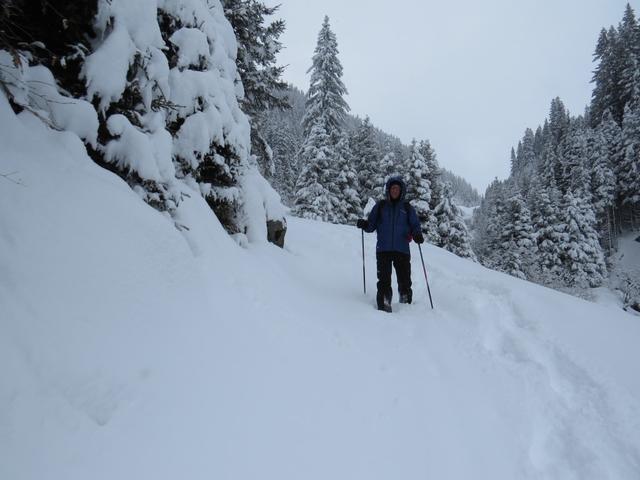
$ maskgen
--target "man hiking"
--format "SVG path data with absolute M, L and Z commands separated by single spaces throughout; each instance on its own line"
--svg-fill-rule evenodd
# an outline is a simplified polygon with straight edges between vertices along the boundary
M 392 176 L 385 184 L 386 199 L 379 201 L 372 209 L 367 219 L 359 219 L 356 226 L 369 233 L 377 231 L 376 257 L 377 263 L 377 306 L 380 311 L 392 312 L 391 305 L 392 293 L 391 282 L 392 264 L 395 269 L 397 278 L 400 303 L 412 303 L 410 252 L 409 245 L 412 238 L 418 244 L 424 243 L 424 239 L 415 209 L 405 200 L 406 186 L 402 178 L 398 176 Z

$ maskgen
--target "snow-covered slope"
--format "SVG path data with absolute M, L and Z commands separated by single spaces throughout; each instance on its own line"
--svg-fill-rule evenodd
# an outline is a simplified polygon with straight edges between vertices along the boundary
M 15 119 L 3 97 L 0 101 L 0 174 L 16 173 L 0 183 L 0 479 L 281 479 L 547 479 L 640 479 L 640 321 L 622 311 L 597 305 L 503 275 L 429 246 L 424 248 L 435 306 L 431 311 L 417 251 L 412 252 L 416 304 L 396 306 L 392 315 L 374 311 L 374 238 L 367 237 L 367 297 L 362 292 L 360 233 L 355 229 L 290 218 L 285 251 L 264 244 L 242 249 L 230 240 L 197 195 L 182 204 L 179 221 L 191 229 L 180 234 L 169 220 L 142 203 L 123 181 L 92 164 L 76 136 L 50 131 L 27 113 Z

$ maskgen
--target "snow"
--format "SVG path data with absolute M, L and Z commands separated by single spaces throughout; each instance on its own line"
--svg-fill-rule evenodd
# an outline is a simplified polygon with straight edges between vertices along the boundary
M 130 38 L 122 23 L 116 21 L 113 29 L 98 50 L 87 57 L 82 72 L 82 76 L 85 80 L 87 85 L 87 97 L 91 99 L 95 96 L 100 96 L 100 110 L 105 111 L 111 102 L 115 102 L 120 99 L 126 87 L 126 80 L 127 72 L 136 52 L 136 47 Z
M 178 67 L 188 67 L 192 65 L 198 65 L 201 57 L 207 57 L 209 54 L 209 45 L 206 35 L 200 30 L 192 28 L 181 28 L 170 37 L 169 41 L 178 47 L 179 51 L 179 56 Z
M 464 221 L 468 224 L 472 221 L 474 212 L 478 207 L 477 206 L 471 207 L 456 204 L 456 207 L 460 212 Z
M 26 110 L 16 118 L 0 94 L 0 173 L 19 172 L 20 185 L 0 176 L 0 477 L 14 480 L 50 478 L 78 479 L 151 478 L 158 479 L 419 479 L 636 479 L 640 477 L 640 378 L 638 374 L 640 321 L 622 310 L 591 303 L 489 270 L 427 244 L 423 247 L 435 309 L 429 307 L 419 254 L 413 249 L 414 305 L 394 305 L 393 315 L 374 310 L 375 238 L 366 236 L 367 297 L 363 295 L 359 229 L 289 217 L 286 249 L 258 242 L 241 249 L 222 229 L 202 198 L 194 194 L 180 203 L 174 219 L 188 228 L 179 232 L 171 221 L 142 202 L 121 179 L 93 164 L 76 134 L 51 130 Z
M 48 69 L 42 66 L 29 67 L 27 58 L 20 57 L 20 64 L 16 65 L 13 58 L 8 52 L 3 50 L 0 54 L 0 79 L 12 95 L 16 103 L 35 112 L 45 121 L 55 128 L 72 132 L 95 147 L 97 139 L 98 119 L 95 111 L 89 102 L 63 96 L 58 91 L 54 77 Z
M 117 138 L 109 142 L 105 148 L 105 159 L 117 165 L 122 168 L 131 167 L 145 179 L 168 182 L 175 177 L 175 169 L 171 158 L 172 146 L 172 140 L 170 134 L 164 128 L 164 122 L 160 114 L 153 113 L 149 114 L 151 124 L 155 124 L 157 131 L 144 133 L 132 125 L 124 115 L 119 114 L 111 115 L 107 121 L 107 127 L 110 133 Z

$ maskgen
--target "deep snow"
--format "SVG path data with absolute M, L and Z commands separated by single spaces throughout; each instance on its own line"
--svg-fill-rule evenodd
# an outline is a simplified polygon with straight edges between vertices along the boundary
M 0 179 L 0 478 L 13 479 L 292 479 L 635 479 L 640 478 L 640 321 L 622 310 L 593 304 L 492 271 L 431 246 L 424 247 L 435 307 L 430 310 L 417 250 L 412 246 L 415 305 L 397 306 L 393 315 L 374 311 L 374 236 L 366 236 L 367 297 L 362 294 L 360 232 L 354 228 L 290 218 L 285 251 L 257 241 L 242 249 L 227 236 L 198 195 L 184 201 L 177 220 L 191 229 L 180 234 L 171 221 L 141 202 L 123 181 L 93 164 L 76 135 L 50 131 L 27 112 L 15 118 L 0 95 L 0 171 L 20 183 Z

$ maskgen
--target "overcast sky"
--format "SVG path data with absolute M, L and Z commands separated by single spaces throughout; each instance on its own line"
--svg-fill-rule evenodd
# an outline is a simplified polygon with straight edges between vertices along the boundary
M 527 127 L 534 128 L 545 120 L 552 97 L 559 96 L 572 113 L 582 113 L 590 99 L 593 53 L 600 29 L 621 21 L 627 0 L 459 0 L 455 2 L 424 0 L 322 0 L 264 0 L 267 5 L 281 4 L 278 17 L 286 20 L 287 28 L 281 39 L 284 46 L 279 63 L 287 65 L 284 79 L 307 91 L 309 81 L 308 70 L 324 15 L 329 15 L 332 29 L 336 33 L 344 72 L 343 80 L 349 92 L 347 99 L 353 113 L 362 117 L 368 114 L 375 125 L 409 143 L 412 138 L 431 140 L 441 165 L 464 177 L 482 193 L 494 177 L 508 177 L 510 148 L 516 145 Z M 630 2 L 637 12 L 637 2 Z

